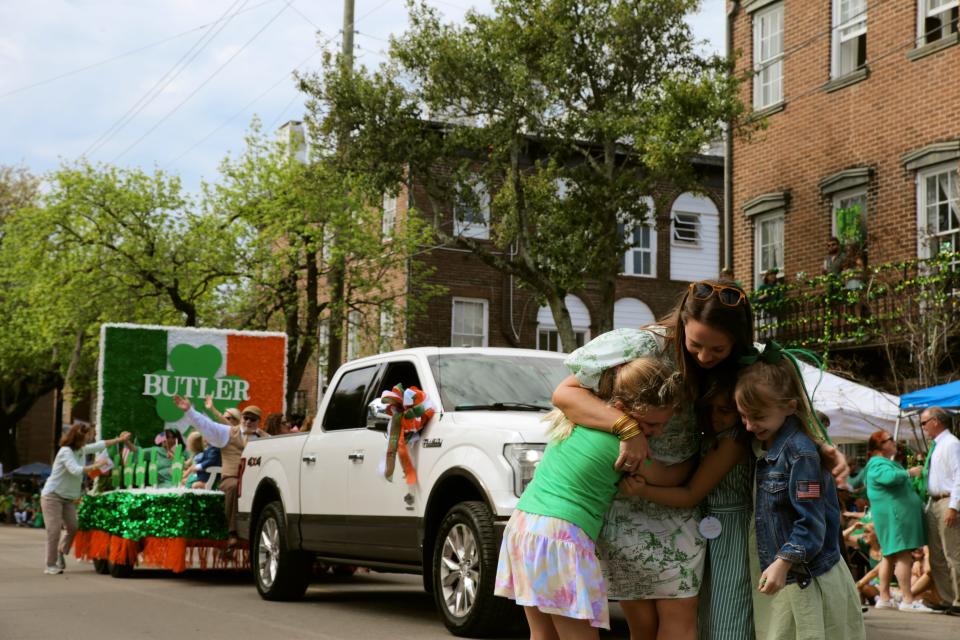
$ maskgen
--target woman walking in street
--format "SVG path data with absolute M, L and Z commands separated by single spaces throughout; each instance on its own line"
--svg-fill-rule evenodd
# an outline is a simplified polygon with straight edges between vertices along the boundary
M 97 453 L 114 444 L 129 441 L 130 433 L 125 431 L 116 438 L 94 442 L 95 432 L 92 425 L 82 422 L 75 422 L 60 440 L 60 448 L 55 458 L 51 473 L 41 492 L 41 506 L 47 534 L 45 574 L 52 575 L 63 573 L 65 566 L 65 556 L 69 551 L 78 528 L 76 502 L 81 496 L 83 475 L 96 469 L 97 464 L 83 465 L 84 457 L 88 454 Z M 61 528 L 66 528 L 66 534 L 61 541 Z

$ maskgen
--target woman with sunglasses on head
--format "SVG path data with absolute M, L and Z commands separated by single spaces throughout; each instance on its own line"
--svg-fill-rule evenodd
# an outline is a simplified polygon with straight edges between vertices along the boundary
M 904 468 L 894 460 L 898 450 L 897 443 L 888 432 L 881 430 L 873 433 L 868 440 L 868 451 L 869 459 L 865 469 L 865 484 L 880 547 L 885 560 L 880 569 L 880 593 L 876 608 L 897 608 L 890 595 L 891 571 L 895 574 L 902 593 L 902 601 L 898 607 L 901 611 L 929 613 L 933 610 L 914 600 L 912 592 L 912 550 L 923 548 L 926 543 L 923 521 L 923 506 L 919 496 L 914 492 L 910 476 Z
M 753 344 L 753 318 L 744 290 L 727 281 L 702 281 L 689 284 L 676 308 L 659 324 L 637 330 L 621 329 L 603 334 L 571 354 L 566 363 L 573 373 L 554 391 L 553 402 L 575 423 L 610 432 L 623 415 L 594 395 L 596 383 L 603 371 L 641 356 L 655 355 L 681 372 L 686 393 L 685 406 L 676 411 L 661 435 L 646 440 L 642 434 L 622 441 L 616 468 L 638 474 L 651 485 L 676 486 L 684 481 L 699 450 L 698 430 L 693 405 L 714 380 L 735 379 L 739 359 Z M 698 595 L 705 561 L 706 541 L 699 531 L 700 516 L 698 507 L 677 508 L 661 506 L 638 497 L 619 496 L 609 510 L 598 544 L 606 566 L 606 578 L 611 599 L 620 601 L 634 637 L 692 639 L 696 637 Z

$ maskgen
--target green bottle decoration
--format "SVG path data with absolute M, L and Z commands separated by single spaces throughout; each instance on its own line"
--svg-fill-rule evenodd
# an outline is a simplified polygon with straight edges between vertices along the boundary
M 114 489 L 118 489 L 121 488 L 122 473 L 121 464 L 121 457 L 119 452 L 112 457 L 113 466 L 111 470 L 111 484 Z
M 148 467 L 148 474 L 149 486 L 154 487 L 158 487 L 157 453 L 156 449 L 152 450 Z
M 128 455 L 127 461 L 123 464 L 122 475 L 123 482 L 122 483 L 123 488 L 132 488 L 134 483 L 134 457 L 132 453 Z
M 184 464 L 182 446 L 178 444 L 174 447 L 173 457 L 173 461 L 171 465 L 171 482 L 174 487 L 179 487 L 181 483 L 183 475 L 183 468 Z
M 146 464 L 144 450 L 140 449 L 138 453 L 137 461 L 135 471 L 135 486 L 141 488 L 145 486 L 146 478 Z

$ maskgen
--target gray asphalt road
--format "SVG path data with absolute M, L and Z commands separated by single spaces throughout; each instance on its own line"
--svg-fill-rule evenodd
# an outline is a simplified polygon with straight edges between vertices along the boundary
M 396 640 L 451 639 L 434 610 L 431 597 L 422 591 L 419 577 L 369 573 L 341 579 L 331 577 L 312 585 L 303 602 L 273 603 L 261 600 L 247 574 L 191 571 L 178 575 L 162 571 L 138 570 L 131 579 L 123 580 L 95 574 L 91 564 L 68 559 L 66 573 L 56 577 L 42 574 L 44 531 L 0 525 L 0 640 L 151 640 L 233 640 L 250 638 L 360 640 L 369 638 Z M 872 610 L 867 616 L 869 640 L 905 638 L 912 640 L 955 638 L 960 634 L 960 618 Z M 605 638 L 629 638 L 620 612 L 614 608 L 614 630 Z M 521 638 L 525 635 L 514 633 L 506 637 Z

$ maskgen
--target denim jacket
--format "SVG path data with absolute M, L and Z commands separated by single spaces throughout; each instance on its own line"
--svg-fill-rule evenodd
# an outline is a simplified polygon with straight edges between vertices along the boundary
M 759 560 L 763 571 L 778 557 L 794 564 L 785 583 L 790 584 L 797 582 L 798 577 L 816 577 L 825 573 L 840 560 L 840 510 L 834 479 L 828 470 L 822 468 L 817 445 L 805 434 L 798 419 L 791 416 L 774 436 L 769 449 L 757 462 L 756 478 L 757 486 L 755 518 Z

